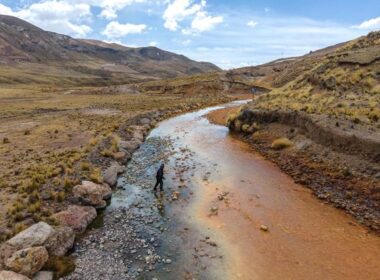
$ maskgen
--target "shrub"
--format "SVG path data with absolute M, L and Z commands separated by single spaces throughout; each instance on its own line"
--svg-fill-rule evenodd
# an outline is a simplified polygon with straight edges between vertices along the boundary
M 103 183 L 103 178 L 101 174 L 101 172 L 99 168 L 94 168 L 90 174 L 89 177 L 90 180 L 96 183 Z
M 90 169 L 90 163 L 88 162 L 82 162 L 81 165 L 81 169 L 84 171 L 89 171 Z
M 287 138 L 281 138 L 274 140 L 272 143 L 271 148 L 276 150 L 280 150 L 291 146 L 292 144 L 292 142 Z
M 26 229 L 27 227 L 25 224 L 21 223 L 17 223 L 14 228 L 14 233 L 16 234 Z
M 241 127 L 241 131 L 245 133 L 248 133 L 249 132 L 249 128 L 250 128 L 249 124 L 243 124 Z
M 58 192 L 56 197 L 56 201 L 59 202 L 63 202 L 66 196 L 65 192 L 61 191 L 62 192 Z
M 41 203 L 42 202 L 38 201 L 37 202 L 28 206 L 28 212 L 32 214 L 36 213 L 37 212 L 41 209 Z
M 237 130 L 237 132 L 241 131 L 242 126 L 242 122 L 240 120 L 236 119 L 234 122 L 234 127 L 236 132 Z
M 89 144 L 90 146 L 94 146 L 98 143 L 98 139 L 96 138 L 92 138 L 91 140 L 90 138 Z
M 65 177 L 63 185 L 64 185 L 65 192 L 66 191 L 68 191 L 72 189 L 73 186 L 74 188 L 75 182 L 69 178 Z
M 11 142 L 10 141 L 7 137 L 4 137 L 3 140 L 3 144 L 7 144 Z
M 104 149 L 101 153 L 102 156 L 107 157 L 112 157 L 113 155 L 114 154 L 112 150 L 108 149 Z

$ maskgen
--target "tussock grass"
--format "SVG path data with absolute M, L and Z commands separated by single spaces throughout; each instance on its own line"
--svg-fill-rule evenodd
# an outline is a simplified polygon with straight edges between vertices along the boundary
M 279 138 L 273 141 L 271 145 L 271 148 L 275 150 L 281 150 L 289 147 L 293 145 L 293 144 L 288 138 L 282 137 L 284 138 Z

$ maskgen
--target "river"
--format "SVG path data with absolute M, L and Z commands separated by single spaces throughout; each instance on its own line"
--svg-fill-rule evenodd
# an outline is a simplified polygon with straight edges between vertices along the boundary
M 148 215 L 153 222 L 139 225 L 139 230 L 156 237 L 158 241 L 156 253 L 165 258 L 149 268 L 145 267 L 129 279 L 245 279 L 249 280 L 288 279 L 380 279 L 380 238 L 361 226 L 351 217 L 314 197 L 308 189 L 296 183 L 272 163 L 264 159 L 247 145 L 228 133 L 228 128 L 210 123 L 205 116 L 210 111 L 229 106 L 238 106 L 245 102 L 235 102 L 227 105 L 214 107 L 178 116 L 162 122 L 151 132 L 147 140 L 128 165 L 126 174 L 119 179 L 119 190 L 115 194 L 110 207 L 105 214 L 104 220 L 120 207 L 132 209 L 142 215 Z M 155 195 L 152 190 L 155 171 L 161 162 L 166 162 L 164 193 Z M 128 263 L 130 273 L 134 266 Z M 170 256 L 170 264 L 165 261 Z

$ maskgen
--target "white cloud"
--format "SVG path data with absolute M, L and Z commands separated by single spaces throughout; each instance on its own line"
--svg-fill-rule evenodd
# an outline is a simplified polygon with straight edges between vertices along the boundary
M 100 12 L 99 16 L 109 20 L 113 20 L 117 18 L 117 12 L 121 10 L 130 5 L 137 3 L 153 2 L 158 0 L 60 0 L 71 4 L 76 4 L 80 3 L 85 4 L 92 6 L 101 8 L 101 12 Z
M 179 27 L 179 23 L 190 16 L 195 14 L 200 11 L 206 5 L 206 1 L 202 0 L 199 4 L 192 4 L 193 0 L 174 0 L 169 3 L 163 15 L 165 22 L 164 27 L 172 31 L 176 31 Z
M 0 6 L 0 11 L 1 13 L 18 17 L 49 31 L 68 34 L 76 36 L 84 37 L 93 30 L 86 23 L 90 18 L 92 16 L 89 4 L 70 4 L 64 1 L 49 0 L 43 2 L 35 3 L 26 8 L 16 11 L 13 10 L 3 5 Z
M 158 42 L 157 41 L 153 41 L 149 43 L 149 46 L 155 47 L 158 46 Z
M 353 28 L 369 30 L 373 30 L 380 29 L 380 17 L 378 17 L 376 18 L 370 19 L 363 22 L 359 25 L 355 26 L 353 26 Z
M 223 22 L 223 17 L 219 16 L 214 16 L 216 17 L 210 16 L 206 12 L 202 11 L 197 13 L 191 24 L 191 29 L 189 30 L 183 30 L 185 34 L 190 33 L 197 33 L 211 30 L 212 29 L 217 25 Z
M 147 1 L 145 0 L 93 0 L 95 6 L 98 6 L 104 9 L 100 12 L 100 16 L 110 20 L 118 18 L 117 17 L 117 12 L 125 8 L 125 7 L 135 3 L 142 3 Z
M 127 35 L 132 34 L 138 34 L 143 32 L 147 27 L 145 24 L 132 24 L 128 23 L 126 24 L 122 24 L 116 21 L 111 21 L 106 27 L 102 33 L 104 35 L 108 38 L 121 38 Z
M 190 27 L 182 29 L 183 34 L 187 34 L 198 33 L 211 30 L 214 26 L 224 21 L 222 16 L 210 16 L 205 9 L 207 4 L 206 0 L 202 0 L 195 4 L 193 0 L 174 0 L 169 2 L 168 1 L 168 5 L 164 13 L 163 18 L 165 21 L 164 27 L 172 31 L 177 31 L 181 27 L 180 23 L 186 20 L 191 20 L 191 24 Z
M 81 37 L 86 37 L 92 30 L 88 24 L 93 15 L 91 12 L 91 7 L 98 7 L 102 9 L 98 16 L 111 20 L 117 19 L 117 12 L 123 9 L 127 6 L 137 3 L 151 2 L 152 3 L 160 0 L 40 0 L 30 5 L 26 5 L 22 8 L 18 10 L 14 10 L 0 3 L 0 14 L 3 14 L 15 16 L 30 22 L 46 30 Z
M 0 3 L 0 14 L 7 15 L 12 15 L 13 13 L 12 9 Z
M 257 26 L 258 22 L 256 22 L 252 20 L 248 22 L 247 25 L 248 26 L 253 28 Z

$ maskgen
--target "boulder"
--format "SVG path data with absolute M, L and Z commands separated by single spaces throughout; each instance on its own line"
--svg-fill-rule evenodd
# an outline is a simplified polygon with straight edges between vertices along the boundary
M 9 240 L 4 243 L 0 248 L 0 258 L 1 262 L 8 258 L 15 252 L 19 250 L 31 247 L 39 246 L 43 246 L 48 239 L 55 233 L 53 227 L 44 222 L 40 222 L 33 225 L 18 234 Z
M 23 275 L 16 273 L 12 271 L 8 271 L 5 270 L 1 271 L 0 272 L 0 280 L 29 280 L 31 279 Z
M 90 206 L 86 206 L 70 205 L 67 210 L 54 214 L 53 217 L 59 224 L 63 226 L 67 226 L 73 229 L 77 233 L 83 233 L 89 224 L 96 218 L 97 214 L 96 209 Z
M 6 267 L 15 272 L 31 277 L 39 271 L 40 271 L 47 261 L 49 257 L 48 253 L 45 247 L 39 246 L 41 247 L 32 247 L 20 250 L 16 252 L 9 258 L 5 262 Z
M 112 187 L 116 185 L 117 181 L 117 176 L 122 173 L 123 173 L 125 169 L 119 163 L 115 162 L 113 162 L 103 173 L 102 175 L 105 182 Z
M 32 279 L 33 280 L 53 280 L 54 276 L 54 273 L 50 271 L 41 271 L 37 273 Z
M 133 131 L 132 138 L 137 141 L 143 142 L 144 140 L 145 128 L 141 127 L 137 127 L 137 129 Z
M 142 139 L 141 141 L 135 140 L 132 140 L 128 141 L 119 141 L 119 147 L 120 149 L 124 149 L 130 152 L 133 152 L 139 148 L 142 142 Z
M 106 184 L 96 184 L 90 181 L 83 181 L 81 185 L 78 185 L 73 188 L 73 194 L 76 199 L 82 204 L 96 207 L 97 208 L 102 208 L 106 207 L 106 203 L 103 199 L 109 199 L 112 195 L 112 189 Z
M 33 225 L 18 234 L 6 242 L 7 243 L 12 246 L 19 249 L 24 248 L 43 245 L 46 241 L 54 232 L 54 228 L 43 221 Z
M 151 122 L 152 121 L 148 118 L 144 118 L 140 119 L 140 124 L 143 125 L 149 125 Z
M 116 160 L 120 162 L 125 163 L 130 157 L 130 156 L 129 152 L 125 151 L 121 151 L 114 153 L 112 157 Z
M 63 256 L 73 247 L 75 239 L 75 234 L 73 229 L 69 227 L 65 226 L 60 226 L 62 227 L 55 227 L 55 232 L 49 238 L 46 242 L 45 245 L 46 249 L 47 249 L 50 256 Z

